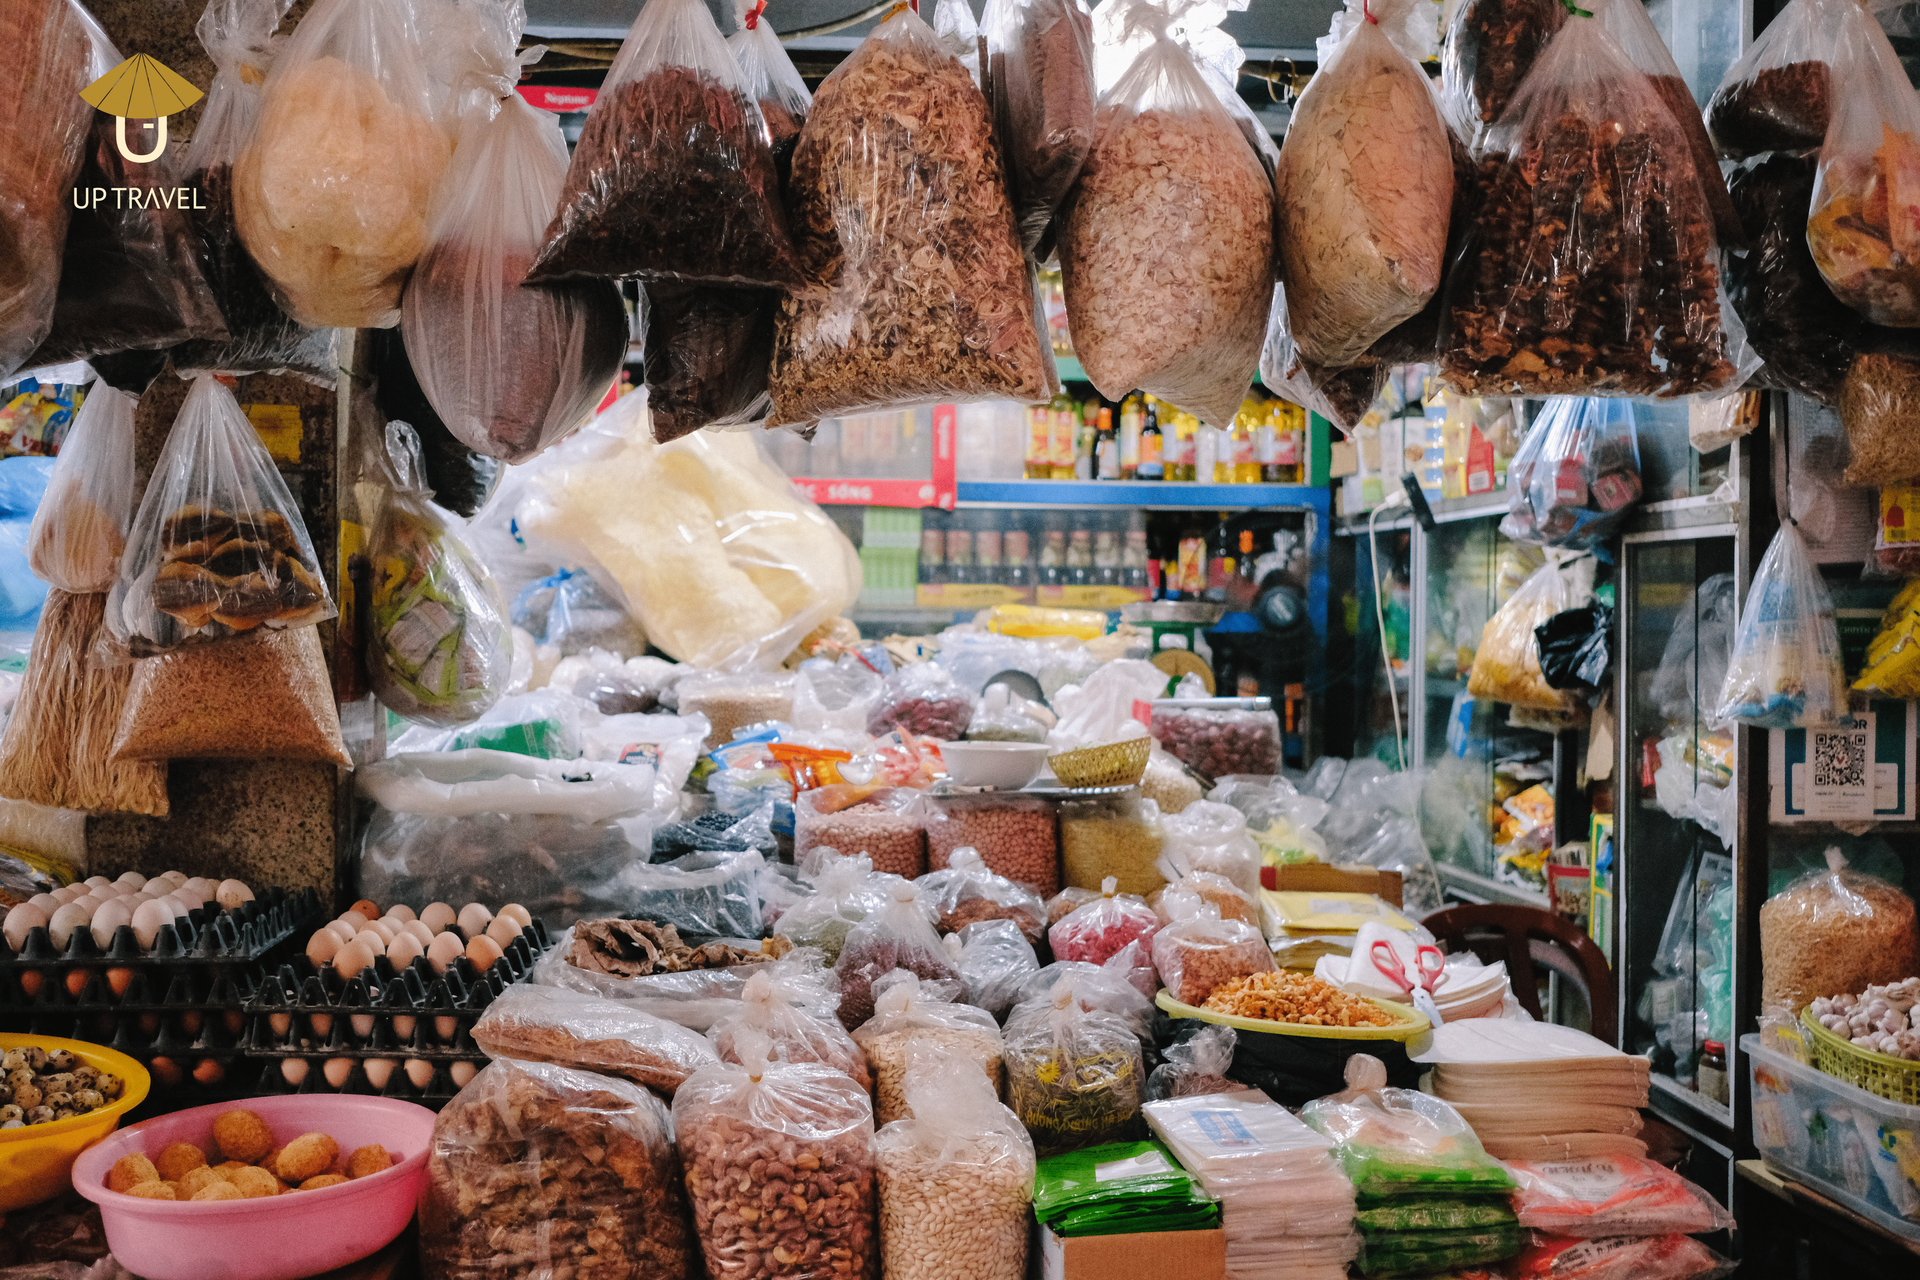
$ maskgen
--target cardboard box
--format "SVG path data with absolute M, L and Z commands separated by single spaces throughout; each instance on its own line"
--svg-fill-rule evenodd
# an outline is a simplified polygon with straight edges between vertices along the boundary
M 1037 1263 L 1028 1269 L 1039 1280 L 1206 1280 L 1225 1280 L 1225 1232 L 1221 1229 L 1062 1238 L 1036 1222 L 1036 1239 L 1030 1254 Z

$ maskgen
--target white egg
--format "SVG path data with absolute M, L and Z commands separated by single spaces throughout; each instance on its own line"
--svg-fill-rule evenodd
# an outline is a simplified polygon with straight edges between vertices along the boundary
M 383 920 L 376 920 L 368 923 L 363 931 L 373 933 L 381 939 L 383 947 L 392 941 L 397 931 L 394 927 Z
M 527 908 L 517 903 L 509 903 L 501 908 L 498 915 L 511 918 L 518 922 L 523 929 L 531 927 L 532 919 L 531 914 Z
M 485 936 L 498 944 L 503 949 L 522 934 L 522 926 L 511 917 L 500 915 L 489 923 L 485 931 Z
M 435 936 L 431 928 L 422 921 L 418 920 L 408 921 L 403 927 L 402 933 L 412 937 L 420 942 L 423 949 L 431 945 Z
M 457 935 L 449 932 L 438 935 L 428 948 L 426 953 L 430 966 L 436 974 L 445 973 L 448 968 L 465 955 L 465 945 Z
M 323 1070 L 325 1078 L 329 1085 L 336 1089 L 343 1088 L 350 1077 L 354 1062 L 347 1058 L 334 1058 L 326 1061 Z
M 392 1060 L 382 1059 L 368 1059 L 363 1064 L 363 1069 L 372 1087 L 378 1090 L 384 1090 L 387 1085 L 396 1064 Z
M 79 905 L 93 912 L 110 902 L 117 900 L 117 895 L 110 892 L 94 891 L 80 898 L 74 899 L 72 905 Z
M 443 902 L 435 902 L 430 904 L 419 913 L 419 920 L 437 934 L 449 930 L 457 921 L 457 914 L 451 906 Z
M 166 903 L 160 899 L 139 903 L 134 909 L 130 919 L 140 946 L 151 949 L 155 945 L 160 928 L 172 924 L 174 917 Z
M 175 891 L 165 899 L 174 906 L 176 919 L 188 916 L 192 912 L 199 909 L 202 904 L 202 900 L 196 900 L 193 894 L 185 891 Z
M 479 903 L 470 903 L 461 909 L 457 918 L 458 927 L 467 938 L 471 939 L 483 934 L 487 926 L 493 918 L 493 913 Z
M 121 900 L 127 900 L 144 891 L 129 884 L 116 882 L 110 889 L 113 894 Z
M 169 890 L 178 888 L 186 882 L 187 877 L 184 873 L 177 870 L 171 870 L 163 874 L 160 878 L 168 884 Z
M 69 903 L 75 898 L 85 896 L 88 891 L 84 886 L 66 885 L 51 891 L 51 895 L 62 905 Z
M 366 928 L 356 935 L 353 941 L 366 947 L 372 956 L 377 956 L 385 954 L 387 940 L 376 931 L 371 928 Z
M 343 942 L 352 941 L 359 931 L 351 924 L 342 920 L 336 920 L 325 927 L 332 932 Z
M 397 970 L 405 968 L 424 953 L 424 948 L 412 934 L 402 933 L 395 937 L 386 950 L 388 962 Z
M 255 900 L 255 895 L 247 885 L 236 879 L 228 879 L 219 884 L 214 893 L 214 898 L 224 910 L 237 910 L 246 903 Z
M 465 1061 L 457 1061 L 451 1064 L 449 1074 L 454 1084 L 458 1087 L 464 1088 L 467 1083 L 471 1081 L 476 1073 L 476 1068 L 473 1063 Z
M 33 928 L 46 926 L 51 920 L 50 914 L 30 901 L 16 906 L 7 914 L 2 928 L 8 945 L 16 952 L 23 947 L 28 933 Z
M 116 879 L 115 883 L 129 885 L 135 892 L 143 889 L 147 883 L 147 877 L 135 871 L 128 871 L 123 873 Z
M 64 900 L 57 897 L 50 893 L 35 894 L 28 900 L 28 904 L 38 907 L 49 916 L 60 906 L 64 904 Z
M 87 928 L 92 912 L 75 903 L 69 902 L 61 907 L 51 916 L 48 926 L 51 941 L 57 950 L 64 951 L 75 930 Z
M 192 891 L 197 894 L 203 903 L 213 898 L 218 882 L 206 877 L 190 877 L 181 887 Z
M 113 882 L 103 875 L 97 875 L 88 878 L 82 882 L 90 889 L 109 887 Z
M 287 1059 L 283 1061 L 281 1070 L 283 1077 L 288 1083 L 297 1087 L 303 1083 L 309 1071 L 309 1063 L 303 1059 Z
M 110 946 L 119 927 L 132 924 L 132 909 L 120 900 L 103 905 L 96 910 L 91 920 L 91 931 L 96 944 L 100 949 L 105 950 Z
M 415 1058 L 405 1060 L 404 1069 L 410 1082 L 418 1089 L 425 1089 L 431 1081 L 433 1074 L 433 1067 L 430 1062 Z

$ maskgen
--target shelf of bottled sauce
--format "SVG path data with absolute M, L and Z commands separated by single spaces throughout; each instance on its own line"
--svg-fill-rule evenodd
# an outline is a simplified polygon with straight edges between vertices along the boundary
M 1115 406 L 1096 397 L 1079 401 L 1063 393 L 1048 404 L 1024 409 L 1025 447 L 1021 477 L 1030 480 L 1106 480 L 1188 482 L 1219 484 L 1304 484 L 1308 463 L 1306 411 L 1284 400 L 1245 399 L 1229 430 L 1204 425 L 1196 416 L 1151 395 L 1135 392 Z

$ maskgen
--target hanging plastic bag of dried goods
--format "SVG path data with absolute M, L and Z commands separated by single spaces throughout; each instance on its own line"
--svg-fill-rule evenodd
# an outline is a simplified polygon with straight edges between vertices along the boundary
M 1040 402 L 1057 390 L 1050 349 L 1040 339 L 1030 274 L 1022 255 L 985 98 L 958 61 L 942 51 L 928 25 L 905 8 L 887 19 L 821 85 L 795 151 L 789 201 L 801 259 L 822 288 L 797 292 L 782 302 L 771 379 L 772 423 L 780 425 L 925 403 L 1001 399 Z
M 209 374 L 197 376 L 157 461 L 132 524 L 108 605 L 107 630 L 120 647 L 139 659 L 195 641 L 235 636 L 262 627 L 271 630 L 305 628 L 336 614 L 302 517 L 271 456 L 228 389 Z
M 423 0 L 319 0 L 297 26 L 266 79 L 258 124 L 233 165 L 235 219 L 243 246 L 270 281 L 276 301 L 296 320 L 310 327 L 385 328 L 398 324 L 405 279 L 428 243 L 428 218 L 433 194 L 452 153 L 446 90 L 429 77 L 421 36 Z
M 733 7 L 741 28 L 727 38 L 743 78 L 742 89 L 757 102 L 767 126 L 776 167 L 784 188 L 793 150 L 811 106 L 812 96 L 765 15 L 768 0 L 733 0 Z
M 70 219 L 75 182 L 95 113 L 80 92 L 112 66 L 95 52 L 107 43 L 104 32 L 77 0 L 11 0 L 0 13 L 0 45 L 9 51 L 11 65 L 0 86 L 0 171 L 0 380 L 10 379 L 48 334 L 60 277 L 62 252 Z
M 1455 8 L 1441 55 L 1441 94 L 1447 119 L 1460 139 L 1473 143 L 1499 119 L 1532 66 L 1569 15 L 1562 0 L 1464 0 Z
M 1550 551 L 1548 563 L 1533 573 L 1484 626 L 1469 675 L 1469 693 L 1475 697 L 1548 712 L 1575 713 L 1583 703 L 1571 693 L 1555 689 L 1544 682 L 1534 630 L 1555 615 L 1588 602 L 1593 594 L 1594 559 L 1590 556 L 1562 557 Z
M 1481 149 L 1487 191 L 1470 240 L 1449 276 L 1442 374 L 1453 388 L 1472 395 L 1559 394 L 1672 397 L 1726 391 L 1739 385 L 1755 364 L 1738 319 L 1725 304 L 1713 213 L 1689 138 L 1661 93 L 1598 19 L 1571 16 L 1537 61 Z
M 999 139 L 1005 148 L 1009 189 L 1024 248 L 1039 261 L 1051 253 L 1050 229 L 1092 146 L 1096 95 L 1092 61 L 1092 22 L 1075 0 L 988 0 L 980 24 L 987 43 L 988 85 Z
M 134 398 L 97 383 L 89 392 L 61 448 L 46 491 L 36 509 L 28 536 L 28 563 L 34 575 L 58 589 L 73 593 L 106 593 L 113 585 L 133 508 L 134 474 Z
M 1849 709 L 1847 679 L 1842 663 L 1834 604 L 1796 526 L 1789 521 L 1780 527 L 1755 574 L 1736 625 L 1732 654 L 1711 720 L 1715 725 L 1735 721 L 1763 728 L 1813 727 L 1830 724 Z
M 1863 6 L 1851 6 L 1840 13 L 1834 63 L 1842 68 L 1841 84 L 1822 146 L 1806 234 L 1816 264 L 1835 296 L 1875 324 L 1904 328 L 1920 327 L 1920 104 L 1900 60 L 1880 26 Z
M 455 518 L 435 505 L 424 485 L 417 437 L 407 423 L 388 423 L 383 471 L 391 493 L 369 545 L 374 575 L 369 615 L 370 638 L 366 657 L 374 691 L 385 706 L 410 720 L 447 728 L 473 721 L 496 703 L 507 685 L 512 644 L 503 603 L 488 571 L 474 558 L 454 529 Z
M 243 758 L 312 760 L 352 766 L 343 741 L 330 678 L 316 628 L 310 625 L 287 629 L 257 628 L 218 644 L 192 645 L 135 661 L 123 711 L 109 756 L 114 762 L 195 758 Z
M 340 335 L 331 328 L 307 329 L 295 321 L 274 301 L 267 280 L 241 245 L 233 205 L 233 164 L 251 137 L 259 116 L 262 85 L 279 47 L 274 33 L 292 0 L 212 0 L 195 28 L 217 71 L 185 161 L 186 185 L 200 194 L 185 210 L 197 240 L 198 262 L 225 319 L 229 335 L 223 340 L 185 342 L 170 352 L 175 370 L 185 376 L 201 373 L 295 373 L 332 384 L 341 360 Z
M 931 9 L 930 25 L 941 49 L 961 62 L 976 85 L 984 88 L 982 81 L 980 26 L 972 11 L 971 0 L 936 0 Z
M 1790 0 L 1724 75 L 1705 111 L 1706 124 L 1722 157 L 1736 159 L 1774 151 L 1806 151 L 1821 147 L 1827 133 L 1835 97 L 1834 66 L 1839 62 L 1844 76 L 1848 11 L 1860 12 L 1859 0 Z
M 1085 373 L 1104 396 L 1117 399 L 1137 388 L 1173 402 L 1220 430 L 1230 428 L 1260 357 L 1273 292 L 1273 188 L 1261 158 L 1171 30 L 1194 16 L 1197 0 L 1123 0 L 1123 32 L 1154 37 L 1125 73 L 1099 100 L 1095 142 L 1068 203 L 1058 236 L 1069 325 Z
M 725 285 L 793 287 L 804 279 L 781 201 L 766 122 L 704 0 L 648 0 L 623 43 L 577 144 L 560 202 L 528 280 L 551 281 L 574 276 L 623 276 Z
M 1370 362 L 1339 370 L 1328 370 L 1305 359 L 1293 337 L 1284 283 L 1274 284 L 1272 306 L 1259 363 L 1259 380 L 1268 390 L 1328 419 L 1345 433 L 1357 428 L 1384 388 L 1391 370 L 1385 363 Z
M 567 171 L 566 145 L 557 116 L 534 107 L 511 88 L 520 68 L 512 55 L 520 32 L 510 23 L 487 52 L 486 91 L 461 120 L 456 151 L 434 202 L 428 241 L 402 298 L 402 331 L 410 364 L 431 404 L 454 437 L 474 451 L 512 463 L 524 462 L 586 422 L 620 370 L 628 342 L 628 320 L 617 286 L 609 280 L 581 279 L 521 286 L 553 215 Z
M 1373 342 L 1422 309 L 1440 284 L 1455 188 L 1450 141 L 1427 78 L 1403 44 L 1412 12 L 1431 29 L 1432 15 L 1420 0 L 1352 0 L 1334 24 L 1350 28 L 1295 104 L 1274 180 L 1278 217 L 1276 255 L 1285 288 L 1292 336 L 1303 358 L 1325 367 L 1354 365 Z
M 1556 397 L 1537 418 L 1508 469 L 1509 512 L 1498 529 L 1502 535 L 1520 543 L 1588 551 L 1606 541 L 1643 494 L 1632 404 L 1596 398 Z
M 727 287 L 654 280 L 643 285 L 644 371 L 654 439 L 663 445 L 705 427 L 737 426 L 764 420 L 769 410 L 768 379 L 781 294 L 777 290 Z
M 1839 417 L 1846 433 L 1850 454 L 1843 479 L 1848 486 L 1885 488 L 1905 484 L 1920 477 L 1920 361 L 1894 350 L 1861 352 L 1846 366 L 1838 398 Z

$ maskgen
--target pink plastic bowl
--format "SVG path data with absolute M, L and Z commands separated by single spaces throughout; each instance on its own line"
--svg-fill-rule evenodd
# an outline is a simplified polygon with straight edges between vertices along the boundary
M 123 1268 L 148 1280 L 289 1280 L 314 1276 L 374 1254 L 403 1231 L 414 1214 L 435 1121 L 432 1111 L 404 1101 L 352 1095 L 291 1095 L 204 1106 L 159 1117 L 122 1129 L 82 1154 L 73 1166 L 73 1184 L 80 1194 L 99 1204 L 109 1247 Z M 238 1107 L 259 1113 L 281 1144 L 310 1131 L 332 1135 L 344 1155 L 365 1144 L 381 1144 L 400 1161 L 387 1171 L 326 1188 L 257 1199 L 187 1203 L 149 1200 L 106 1190 L 103 1180 L 114 1161 L 136 1151 L 155 1157 L 167 1144 L 184 1141 L 208 1148 L 215 1117 Z

